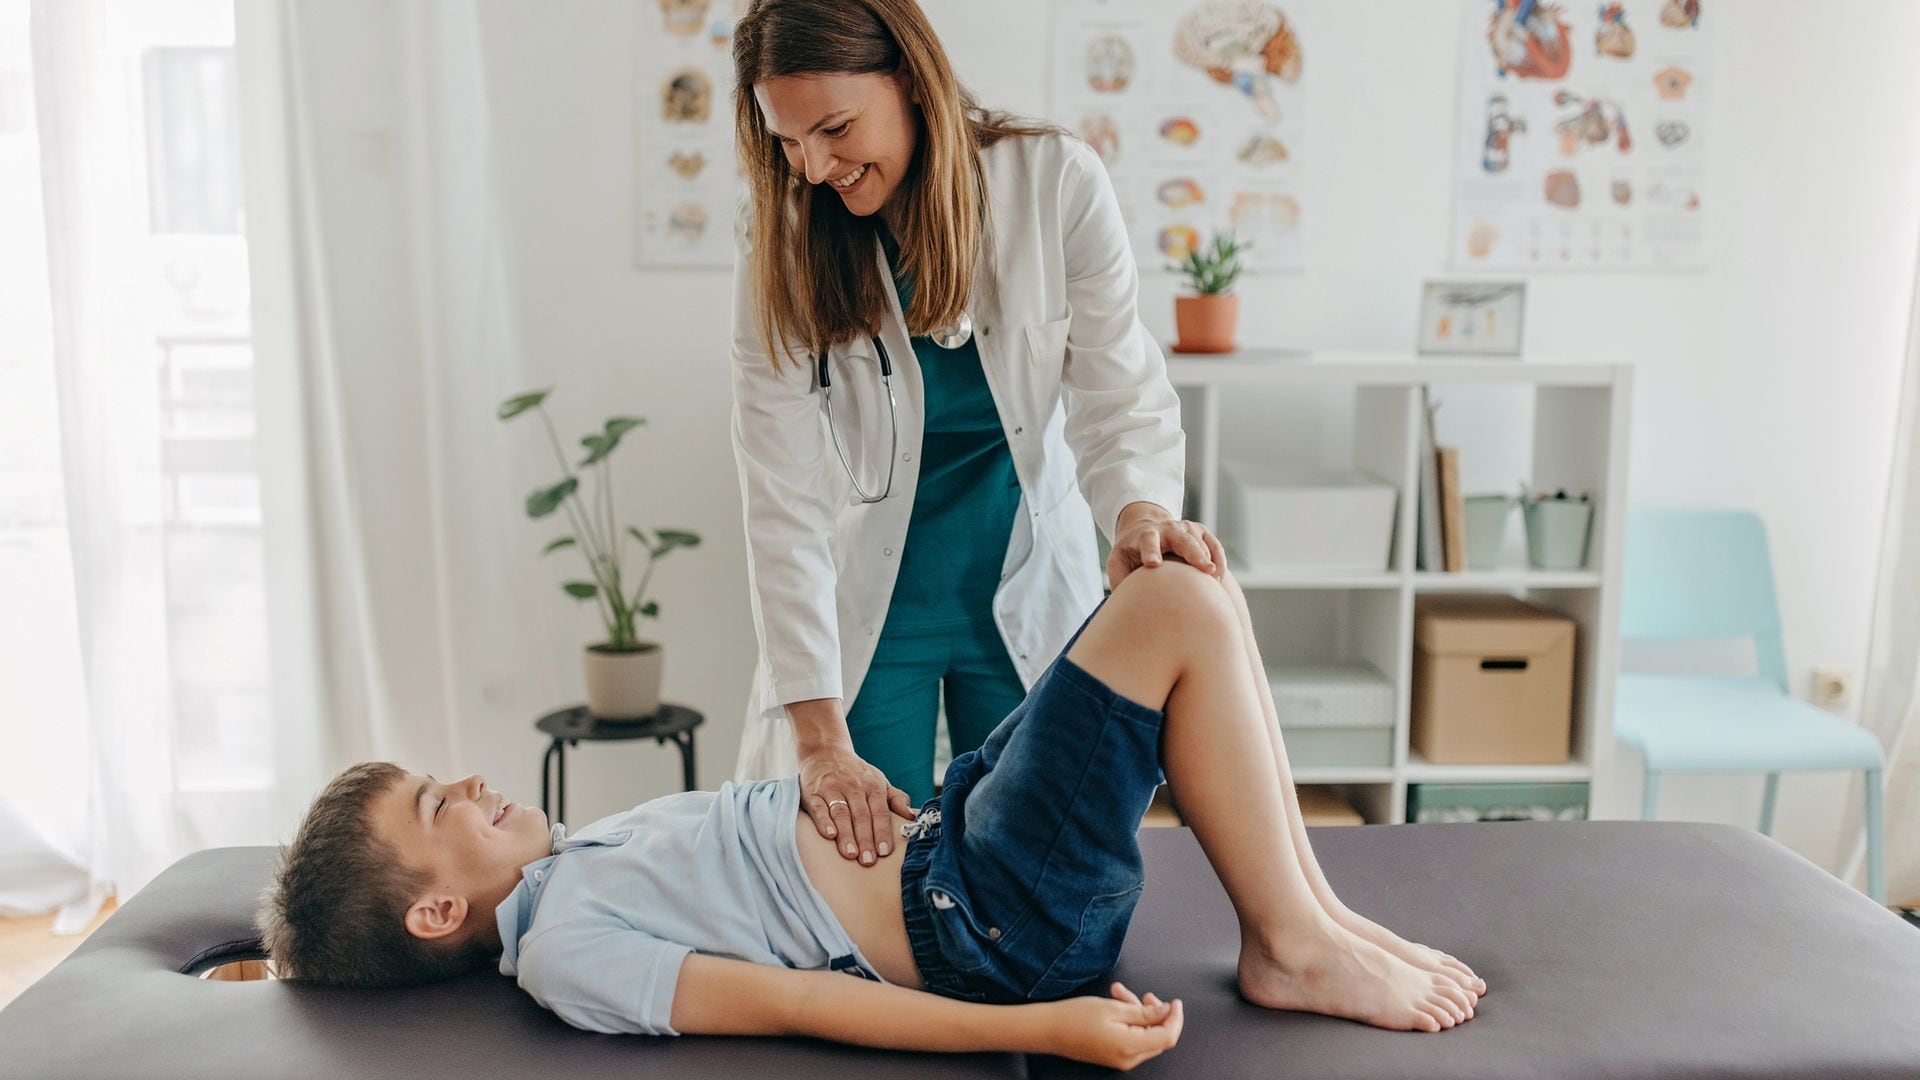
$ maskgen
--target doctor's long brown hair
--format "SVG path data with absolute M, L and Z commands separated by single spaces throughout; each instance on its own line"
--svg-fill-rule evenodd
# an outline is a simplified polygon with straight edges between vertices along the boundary
M 914 275 L 912 302 L 904 315 L 911 334 L 954 323 L 967 305 L 982 244 L 991 244 L 985 176 L 978 151 L 1006 137 L 1043 134 L 1059 129 L 983 109 L 957 80 L 947 56 L 916 0 L 756 0 L 734 28 L 736 147 L 749 187 L 751 233 L 748 269 L 757 294 L 761 334 L 777 368 L 789 348 L 817 352 L 833 345 L 878 333 L 891 283 L 883 281 L 874 256 L 878 218 L 861 218 L 793 169 L 767 128 L 753 94 L 754 83 L 794 75 L 900 73 L 915 92 L 920 129 L 912 162 L 896 191 L 901 256 L 897 271 Z

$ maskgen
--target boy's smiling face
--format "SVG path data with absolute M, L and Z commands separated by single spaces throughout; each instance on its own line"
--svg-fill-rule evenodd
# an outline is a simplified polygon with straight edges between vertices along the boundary
M 403 865 L 428 875 L 427 889 L 412 901 L 405 916 L 408 930 L 417 937 L 431 939 L 452 935 L 498 937 L 493 911 L 517 885 L 522 867 L 551 854 L 549 822 L 541 810 L 512 802 L 489 788 L 477 774 L 445 784 L 428 775 L 408 773 L 373 801 L 369 809 L 375 832 L 397 850 Z

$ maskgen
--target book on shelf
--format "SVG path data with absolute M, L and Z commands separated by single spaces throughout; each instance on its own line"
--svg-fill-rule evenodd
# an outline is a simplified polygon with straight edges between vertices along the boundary
M 1450 573 L 1465 571 L 1464 500 L 1460 485 L 1459 452 L 1456 447 L 1442 446 L 1436 450 L 1444 570 Z
M 1422 570 L 1438 571 L 1445 565 L 1441 534 L 1441 506 L 1438 491 L 1438 476 L 1434 416 L 1437 406 L 1431 403 L 1428 389 L 1424 385 L 1420 390 L 1422 412 L 1418 516 L 1417 567 Z

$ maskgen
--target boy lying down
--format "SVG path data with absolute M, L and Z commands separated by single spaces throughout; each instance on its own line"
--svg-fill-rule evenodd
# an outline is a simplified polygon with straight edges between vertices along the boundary
M 842 857 L 801 810 L 796 776 L 659 798 L 566 835 L 535 809 L 510 802 L 477 777 L 446 783 L 378 762 L 352 766 L 322 792 L 286 850 L 259 917 L 264 941 L 281 977 L 364 987 L 430 981 L 491 963 L 571 1025 L 603 1032 L 805 1035 L 891 1049 L 1038 1051 L 1126 1069 L 1176 1044 L 1183 1007 L 1113 982 L 1104 995 L 1075 996 L 1112 969 L 1144 880 L 1136 830 L 1163 775 L 1229 896 L 1241 927 L 1237 982 L 1246 999 L 1268 1008 L 1313 1011 L 1396 1030 L 1441 1031 L 1471 1018 L 1486 984 L 1454 957 L 1404 940 L 1348 909 L 1331 891 L 1309 846 L 1242 592 L 1224 568 L 1215 577 L 1173 560 L 1128 574 L 982 747 L 951 762 L 941 791 L 870 868 Z

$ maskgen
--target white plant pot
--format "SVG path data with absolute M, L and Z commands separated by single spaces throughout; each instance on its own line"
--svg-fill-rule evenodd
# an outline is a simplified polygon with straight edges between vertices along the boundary
M 659 711 L 664 649 L 657 643 L 644 643 L 635 651 L 614 651 L 602 646 L 590 646 L 584 651 L 583 658 L 588 709 L 596 718 L 608 720 L 636 720 L 648 718 Z

